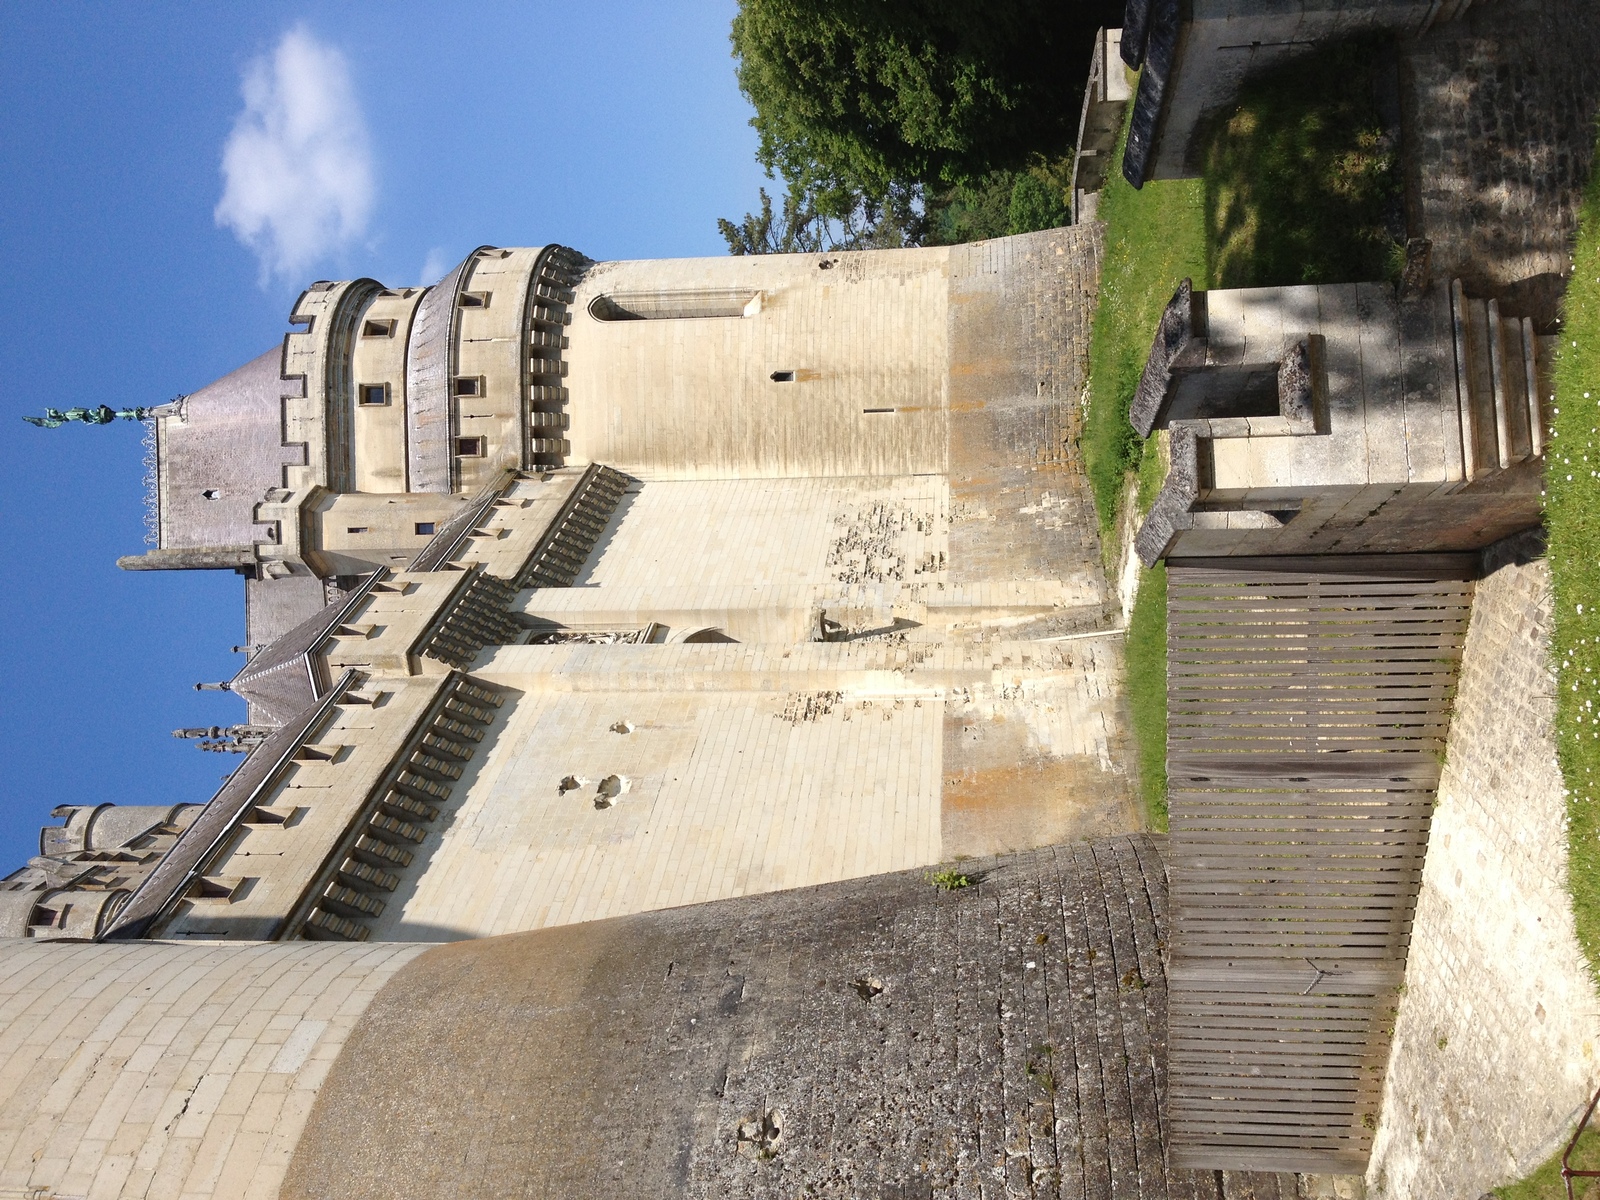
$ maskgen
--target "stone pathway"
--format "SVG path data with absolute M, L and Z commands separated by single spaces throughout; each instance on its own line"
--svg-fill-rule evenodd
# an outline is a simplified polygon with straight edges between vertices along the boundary
M 1585 0 L 1480 0 L 1464 18 L 1443 24 L 1402 48 L 1402 87 L 1408 150 L 1407 213 L 1411 232 L 1432 239 L 1435 277 L 1459 277 L 1480 293 L 1544 276 L 1543 284 L 1522 284 L 1532 308 L 1553 317 L 1595 145 L 1595 114 L 1600 108 L 1600 5 Z

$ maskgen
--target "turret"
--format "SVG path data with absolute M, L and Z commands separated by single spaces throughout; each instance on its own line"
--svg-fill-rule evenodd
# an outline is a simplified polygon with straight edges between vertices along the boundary
M 572 285 L 587 261 L 562 246 L 515 249 L 479 248 L 433 287 L 391 289 L 372 279 L 315 283 L 296 300 L 284 344 L 178 402 L 137 414 L 154 422 L 153 548 L 118 561 L 126 569 L 230 569 L 246 575 L 248 643 L 267 645 L 376 569 L 403 569 L 471 496 L 507 471 L 560 466 L 567 454 L 563 348 Z

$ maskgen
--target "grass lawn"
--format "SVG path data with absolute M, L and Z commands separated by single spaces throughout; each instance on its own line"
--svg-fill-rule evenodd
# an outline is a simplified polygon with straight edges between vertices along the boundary
M 1134 736 L 1137 745 L 1141 799 L 1148 827 L 1160 831 L 1168 830 L 1167 783 L 1165 759 L 1167 726 L 1166 647 L 1166 568 L 1160 565 L 1143 571 L 1126 638 L 1128 684 Z
M 1493 1195 L 1501 1200 L 1566 1200 L 1567 1193 L 1560 1175 L 1560 1157 L 1565 1148 L 1564 1143 L 1562 1149 L 1532 1174 L 1518 1183 L 1494 1189 Z M 1571 1161 L 1572 1168 L 1582 1170 L 1600 1170 L 1600 1133 L 1591 1127 L 1579 1141 Z M 1574 1180 L 1573 1196 L 1591 1200 L 1600 1190 L 1600 1180 L 1579 1178 Z
M 1552 442 L 1547 454 L 1547 518 L 1555 616 L 1552 649 L 1557 675 L 1556 741 L 1568 798 L 1569 872 L 1579 938 L 1592 971 L 1600 978 L 1600 782 L 1600 572 L 1600 354 L 1600 174 L 1589 181 L 1565 304 L 1564 327 L 1555 364 L 1556 395 Z
M 1201 180 L 1152 182 L 1136 192 L 1116 170 L 1100 195 L 1098 217 L 1106 223 L 1105 253 L 1090 346 L 1090 401 L 1084 427 L 1082 447 L 1104 542 L 1109 545 L 1118 524 L 1127 473 L 1138 472 L 1137 504 L 1147 510 L 1162 484 L 1162 466 L 1152 444 L 1149 454 L 1129 423 L 1127 413 L 1165 305 L 1185 276 L 1205 287 L 1204 192 Z M 1165 569 L 1144 571 L 1126 639 L 1128 688 L 1140 775 L 1140 795 L 1149 828 L 1167 830 L 1166 773 L 1166 654 Z M 1115 161 L 1120 163 L 1123 142 L 1119 140 Z
M 1234 112 L 1211 127 L 1202 141 L 1205 189 L 1206 272 L 1214 286 L 1223 288 L 1314 283 L 1354 282 L 1398 277 L 1404 250 L 1388 228 L 1402 222 L 1397 149 L 1390 143 L 1377 99 L 1385 56 L 1382 42 L 1360 39 L 1334 46 L 1266 74 L 1243 87 Z
M 1092 486 L 1103 540 L 1114 535 L 1126 472 L 1139 468 L 1143 448 L 1127 419 L 1128 408 L 1149 352 L 1162 311 L 1183 278 L 1192 277 L 1196 287 L 1205 287 L 1204 184 L 1198 180 L 1152 182 L 1136 192 L 1116 169 L 1100 195 L 1098 218 L 1105 222 L 1105 252 L 1090 347 L 1090 399 L 1081 440 L 1085 466 Z M 1119 140 L 1114 161 L 1120 165 L 1123 141 Z

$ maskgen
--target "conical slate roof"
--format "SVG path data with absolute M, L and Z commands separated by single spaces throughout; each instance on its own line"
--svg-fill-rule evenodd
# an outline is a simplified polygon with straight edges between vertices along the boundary
M 328 690 L 327 671 L 318 653 L 337 628 L 367 596 L 376 574 L 363 585 L 325 607 L 311 617 L 294 626 L 249 660 L 245 667 L 229 682 L 231 690 L 245 699 L 250 707 L 250 723 L 276 726 L 289 725 Z
M 161 549 L 222 548 L 249 549 L 258 537 L 253 512 L 267 490 L 283 485 L 283 466 L 303 461 L 303 448 L 283 445 L 282 400 L 286 394 L 300 395 L 303 383 L 281 379 L 282 351 L 278 346 L 184 398 L 180 418 L 162 418 L 159 451 Z

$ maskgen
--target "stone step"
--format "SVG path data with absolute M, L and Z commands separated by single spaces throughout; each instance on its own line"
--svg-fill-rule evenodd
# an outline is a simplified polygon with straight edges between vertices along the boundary
M 1465 477 L 1471 480 L 1540 456 L 1547 440 L 1547 421 L 1542 398 L 1548 390 L 1542 377 L 1541 340 L 1534 332 L 1532 319 L 1502 315 L 1498 301 L 1466 297 L 1460 279 L 1451 283 L 1450 295 L 1457 380 L 1457 406 Z

